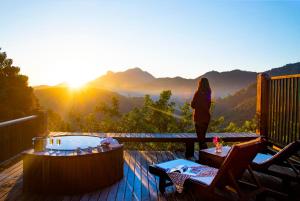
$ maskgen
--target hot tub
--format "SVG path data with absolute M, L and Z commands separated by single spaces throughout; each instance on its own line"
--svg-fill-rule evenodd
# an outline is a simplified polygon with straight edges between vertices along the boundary
M 24 152 L 23 169 L 23 185 L 24 191 L 30 192 L 47 193 L 67 194 L 84 193 L 101 189 L 107 186 L 111 185 L 119 180 L 123 177 L 123 145 L 111 148 L 107 146 L 101 147 L 98 146 L 103 139 L 96 136 L 71 135 L 73 136 L 57 136 L 46 139 L 46 150 L 38 152 L 32 149 Z

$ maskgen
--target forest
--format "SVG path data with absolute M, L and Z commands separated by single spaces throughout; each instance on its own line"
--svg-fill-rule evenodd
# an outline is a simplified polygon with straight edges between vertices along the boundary
M 192 117 L 192 111 L 189 103 L 187 101 L 182 105 L 178 105 L 171 100 L 172 93 L 169 89 L 160 93 L 159 99 L 153 100 L 149 95 L 145 95 L 142 107 L 135 107 L 130 111 L 123 114 L 120 112 L 119 101 L 117 97 L 112 97 L 109 104 L 102 102 L 95 106 L 94 111 L 84 116 L 73 108 L 68 115 L 68 121 L 63 120 L 58 113 L 48 109 L 49 129 L 52 131 L 66 131 L 97 132 L 120 132 L 143 133 L 172 133 L 195 132 Z M 209 127 L 208 132 L 255 132 L 256 126 L 255 118 L 247 120 L 240 126 L 238 126 L 233 122 L 226 123 L 224 117 L 222 116 L 211 120 Z M 211 110 L 214 110 L 215 106 L 213 102 Z

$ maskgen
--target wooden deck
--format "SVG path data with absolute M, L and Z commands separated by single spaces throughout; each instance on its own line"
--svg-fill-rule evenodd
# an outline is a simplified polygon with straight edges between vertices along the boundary
M 177 158 L 184 158 L 184 153 L 180 152 L 158 151 L 134 151 L 126 150 L 124 153 L 125 164 L 124 162 L 124 175 L 123 179 L 111 186 L 98 191 L 85 194 L 68 196 L 69 195 L 43 195 L 23 193 L 22 190 L 22 177 L 23 171 L 22 164 L 22 160 L 17 160 L 13 163 L 5 167 L 0 167 L 0 200 L 25 201 L 94 201 L 107 201 L 128 200 L 145 201 L 149 200 L 171 201 L 196 200 L 195 196 L 190 193 L 179 194 L 175 192 L 174 187 L 171 186 L 167 188 L 167 192 L 163 195 L 158 192 L 158 178 L 155 177 L 148 172 L 148 168 L 149 164 L 170 160 Z M 274 180 L 270 181 L 273 185 Z M 266 199 L 269 201 L 274 199 Z
M 148 172 L 148 165 L 161 161 L 171 160 L 178 157 L 180 158 L 185 157 L 183 153 L 166 152 L 156 151 L 124 151 L 124 156 L 125 160 L 124 167 L 124 178 L 114 185 L 99 191 L 89 193 L 81 195 L 66 196 L 68 195 L 59 196 L 51 195 L 49 196 L 33 194 L 26 194 L 22 192 L 22 175 L 23 171 L 22 166 L 22 160 L 20 160 L 6 168 L 2 170 L 0 168 L 0 200 L 24 200 L 37 201 L 42 200 L 69 201 L 82 200 L 80 201 L 128 200 L 144 200 L 142 201 L 151 200 L 195 200 L 192 194 L 179 195 L 175 192 L 173 187 L 169 187 L 168 191 L 165 195 L 161 195 L 158 191 L 158 180 Z

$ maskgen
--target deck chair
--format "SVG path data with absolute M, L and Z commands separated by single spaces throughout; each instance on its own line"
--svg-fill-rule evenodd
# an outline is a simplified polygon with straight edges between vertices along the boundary
M 258 188 L 250 193 L 246 194 L 241 190 L 239 186 L 237 181 L 241 178 L 246 169 L 248 169 L 250 173 L 252 173 L 252 170 L 250 166 L 251 162 L 261 148 L 261 143 L 260 139 L 256 139 L 251 141 L 232 146 L 232 148 L 215 176 L 210 178 L 205 177 L 189 178 L 185 183 L 186 188 L 185 189 L 193 191 L 197 195 L 205 200 L 207 199 L 212 200 L 224 200 L 225 198 L 223 195 L 218 193 L 218 190 L 234 192 L 237 196 L 239 200 L 247 200 L 257 194 L 263 192 L 263 188 L 255 177 L 255 175 L 251 174 L 258 187 Z M 170 161 L 163 163 L 149 166 L 149 172 L 159 177 L 159 189 L 162 193 L 165 191 L 165 187 L 172 184 L 166 173 L 167 168 L 172 168 L 179 163 L 189 166 L 196 165 L 200 165 L 190 161 L 179 159 L 180 161 L 176 160 Z M 170 181 L 167 184 L 166 180 Z
M 293 159 L 293 156 L 298 154 L 300 150 L 300 139 L 289 144 L 274 155 L 268 154 L 258 153 L 256 157 L 254 159 L 252 164 L 252 168 L 256 171 L 260 172 L 277 177 L 281 179 L 285 187 L 291 183 L 292 181 L 300 183 L 300 169 L 299 171 L 300 164 L 299 162 Z

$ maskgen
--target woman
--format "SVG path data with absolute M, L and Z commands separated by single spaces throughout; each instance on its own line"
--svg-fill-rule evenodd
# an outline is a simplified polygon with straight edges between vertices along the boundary
M 191 103 L 191 107 L 194 109 L 193 113 L 193 117 L 196 131 L 199 142 L 199 149 L 203 149 L 207 148 L 207 145 L 205 141 L 205 135 L 209 124 L 210 118 L 211 95 L 211 91 L 209 83 L 207 78 L 201 78 L 198 85 L 198 88 L 194 95 L 193 99 Z

